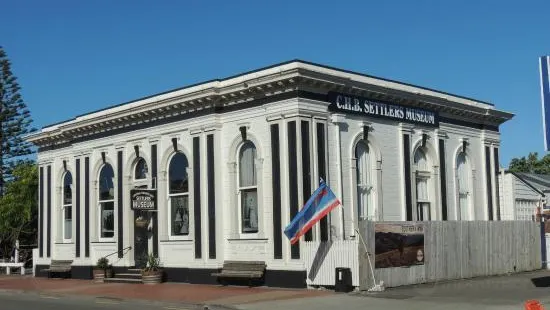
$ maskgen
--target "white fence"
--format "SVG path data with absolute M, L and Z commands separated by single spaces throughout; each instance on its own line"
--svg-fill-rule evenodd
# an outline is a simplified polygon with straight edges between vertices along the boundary
M 391 287 L 429 282 L 503 274 L 540 269 L 542 265 L 541 256 L 541 238 L 540 223 L 528 221 L 464 221 L 460 222 L 448 221 L 444 222 L 396 222 L 390 224 L 423 224 L 424 238 L 424 264 L 401 267 L 378 268 L 374 270 L 376 282 L 383 281 L 386 287 Z M 389 224 L 384 222 L 362 222 L 361 227 L 361 233 L 367 242 L 372 262 L 375 266 L 376 255 L 375 250 L 375 224 Z M 360 287 L 364 290 L 373 287 L 373 280 L 366 255 L 361 255 L 360 268 Z
M 342 267 L 351 269 L 352 279 L 353 286 L 359 286 L 359 263 L 358 246 L 359 244 L 357 240 L 336 240 L 323 242 L 317 241 L 311 241 L 302 243 L 300 247 L 301 251 L 301 256 L 305 264 L 307 271 L 307 284 L 314 286 L 333 286 L 335 283 L 335 269 Z

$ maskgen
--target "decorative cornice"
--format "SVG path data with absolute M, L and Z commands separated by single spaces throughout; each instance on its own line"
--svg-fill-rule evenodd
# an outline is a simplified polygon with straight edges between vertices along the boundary
M 421 108 L 437 111 L 443 116 L 467 120 L 490 126 L 496 126 L 511 118 L 513 114 L 496 110 L 488 104 L 395 82 L 374 78 L 300 62 L 294 62 L 257 72 L 243 75 L 221 81 L 208 82 L 203 84 L 154 96 L 119 106 L 81 116 L 69 121 L 47 127 L 29 136 L 27 140 L 39 146 L 63 146 L 78 138 L 82 138 L 137 125 L 147 126 L 147 123 L 191 113 L 198 116 L 211 113 L 218 113 L 237 104 L 245 106 L 274 95 L 299 90 L 306 90 L 318 93 L 321 97 L 330 91 L 334 91 Z

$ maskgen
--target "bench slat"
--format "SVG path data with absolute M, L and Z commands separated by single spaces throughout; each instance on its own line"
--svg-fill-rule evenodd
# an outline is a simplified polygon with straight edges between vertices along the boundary
M 54 272 L 61 273 L 69 273 L 71 270 L 71 266 L 73 262 L 72 260 L 51 260 L 49 268 L 41 270 L 50 273 Z
M 266 268 L 266 263 L 262 261 L 225 261 L 220 272 L 212 273 L 212 276 L 220 277 L 237 278 L 262 278 Z

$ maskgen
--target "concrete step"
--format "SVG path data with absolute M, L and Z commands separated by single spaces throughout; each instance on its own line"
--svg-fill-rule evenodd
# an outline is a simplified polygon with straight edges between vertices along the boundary
M 141 274 L 133 273 L 116 273 L 115 275 L 114 273 L 114 278 L 128 278 L 137 279 L 141 279 Z
M 122 283 L 137 284 L 141 284 L 142 282 L 141 278 L 137 279 L 133 278 L 105 278 L 104 281 L 104 283 Z

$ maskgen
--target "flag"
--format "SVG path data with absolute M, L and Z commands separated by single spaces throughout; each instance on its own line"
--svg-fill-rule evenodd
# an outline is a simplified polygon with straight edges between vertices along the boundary
M 550 151 L 550 127 L 548 123 L 550 120 L 550 56 L 544 56 L 539 58 L 540 72 L 541 92 L 543 127 L 544 139 L 545 151 Z
M 311 227 L 335 208 L 341 204 L 329 187 L 325 183 L 321 178 L 319 187 L 308 200 L 304 206 L 292 220 L 289 225 L 285 228 L 284 233 L 290 240 L 291 244 L 296 243 L 302 235 L 304 235 Z

